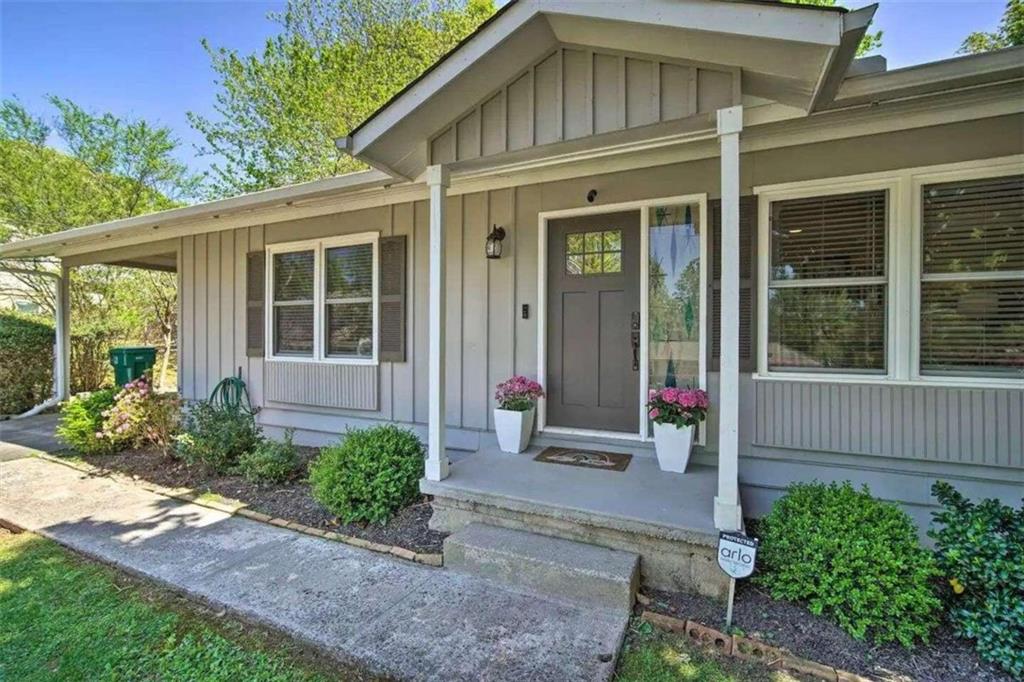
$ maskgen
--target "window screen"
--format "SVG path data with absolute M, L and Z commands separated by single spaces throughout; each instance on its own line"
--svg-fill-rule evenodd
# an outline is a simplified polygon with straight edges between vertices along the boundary
M 369 243 L 325 249 L 325 323 L 324 327 L 326 355 L 330 357 L 352 357 L 369 358 L 373 356 L 373 245 Z
M 1024 377 L 1024 175 L 1009 176 L 926 185 L 922 189 L 921 253 L 922 257 L 920 365 L 921 374 Z
M 768 301 L 768 367 L 773 370 L 876 373 L 884 373 L 886 369 L 887 278 L 886 274 L 887 192 L 881 190 L 831 196 L 804 198 L 774 202 L 771 209 L 770 266 Z
M 312 356 L 314 335 L 314 271 L 315 255 L 313 250 L 274 254 L 273 259 L 273 345 L 275 355 Z

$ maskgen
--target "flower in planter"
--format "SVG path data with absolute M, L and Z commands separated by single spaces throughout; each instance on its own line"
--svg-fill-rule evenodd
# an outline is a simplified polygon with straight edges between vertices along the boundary
M 649 416 L 656 424 L 671 424 L 679 428 L 687 426 L 694 426 L 705 419 L 709 405 L 709 399 L 707 393 L 701 389 L 668 387 L 650 391 L 647 406 Z
M 542 386 L 537 382 L 524 376 L 516 375 L 496 386 L 495 398 L 499 404 L 499 409 L 515 411 L 527 411 L 534 407 L 536 400 L 545 395 Z

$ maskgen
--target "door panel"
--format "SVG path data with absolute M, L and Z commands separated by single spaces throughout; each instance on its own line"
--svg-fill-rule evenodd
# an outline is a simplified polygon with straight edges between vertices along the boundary
M 555 220 L 548 223 L 548 329 L 547 424 L 554 426 L 634 432 L 639 429 L 639 368 L 634 364 L 633 333 L 639 342 L 640 276 L 640 211 L 620 213 Z

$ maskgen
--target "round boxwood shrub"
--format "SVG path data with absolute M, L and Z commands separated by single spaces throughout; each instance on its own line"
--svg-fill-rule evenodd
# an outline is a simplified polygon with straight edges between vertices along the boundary
M 15 313 L 1 313 L 0 318 L 0 414 L 18 414 L 32 408 L 53 394 L 54 332 L 52 325 L 29 316 Z
M 113 389 L 104 389 L 89 393 L 76 395 L 62 405 L 60 417 L 56 431 L 58 438 L 64 443 L 81 454 L 99 454 L 111 452 L 115 449 L 115 443 L 103 434 L 105 414 L 115 403 L 116 393 Z
M 372 428 L 349 430 L 341 442 L 323 449 L 315 461 L 311 463 L 309 478 L 314 498 L 327 509 L 346 523 L 362 521 L 384 523 L 398 510 L 418 495 L 418 482 L 424 470 L 424 447 L 416 435 L 409 431 L 390 425 Z
M 927 640 L 939 619 L 941 603 L 934 591 L 938 573 L 933 555 L 920 546 L 915 524 L 899 506 L 873 498 L 866 487 L 858 491 L 849 483 L 829 483 L 793 484 L 758 526 L 762 541 L 760 582 L 774 598 L 804 602 L 812 613 L 831 617 L 856 640 L 870 637 L 878 643 L 896 641 L 910 648 L 916 639 Z

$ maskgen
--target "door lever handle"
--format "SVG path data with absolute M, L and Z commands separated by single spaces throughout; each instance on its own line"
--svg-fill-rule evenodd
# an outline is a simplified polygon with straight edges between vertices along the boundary
M 633 360 L 632 367 L 633 371 L 638 371 L 639 367 L 640 331 L 635 331 L 631 333 L 631 341 L 633 356 Z

